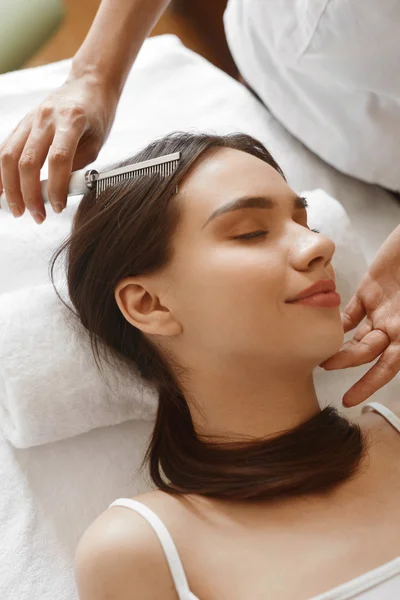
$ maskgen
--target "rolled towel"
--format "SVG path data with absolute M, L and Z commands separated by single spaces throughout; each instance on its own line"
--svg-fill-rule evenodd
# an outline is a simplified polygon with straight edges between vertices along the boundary
M 156 392 L 133 371 L 124 370 L 123 377 L 105 363 L 105 373 L 111 389 L 106 385 L 98 372 L 90 346 L 88 334 L 78 320 L 58 298 L 51 283 L 45 285 L 23 289 L 0 296 L 0 424 L 6 437 L 16 448 L 26 448 L 64 439 L 104 426 L 115 425 L 131 419 L 153 419 L 156 408 Z
M 8 293 L 0 295 L 0 425 L 7 439 L 17 448 L 26 448 L 71 437 L 99 427 L 118 424 L 131 419 L 152 419 L 155 415 L 157 400 L 156 391 L 145 384 L 133 369 L 122 374 L 105 365 L 105 370 L 111 389 L 106 386 L 99 374 L 92 353 L 87 332 L 72 313 L 62 304 L 50 283 L 21 287 L 23 282 L 16 279 Z M 337 288 L 342 297 L 342 308 L 348 302 L 368 267 L 348 216 L 341 204 L 321 189 L 303 193 L 309 202 L 308 219 L 310 228 L 316 228 L 335 241 L 336 251 L 333 262 L 336 272 Z M 324 403 L 338 404 L 343 371 L 327 374 L 320 369 L 318 376 L 322 391 Z M 15 257 L 19 254 L 16 248 L 7 265 L 0 265 L 0 281 L 5 272 L 11 274 Z M 61 231 L 51 236 L 51 224 L 56 219 L 48 221 L 48 238 L 53 246 Z M 42 262 L 46 247 L 45 241 L 41 238 Z M 22 253 L 14 264 L 14 270 L 23 260 Z M 59 291 L 68 304 L 68 297 L 57 284 Z M 39 248 L 32 245 L 32 255 Z M 33 235 L 31 227 L 24 233 Z M 8 230 L 15 235 L 15 226 Z M 41 236 L 45 235 L 46 229 L 41 229 Z M 328 379 L 330 385 L 321 384 Z M 34 228 L 36 236 L 39 228 Z

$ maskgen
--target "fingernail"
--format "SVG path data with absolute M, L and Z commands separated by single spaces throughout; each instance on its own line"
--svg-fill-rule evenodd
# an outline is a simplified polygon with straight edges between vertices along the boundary
M 12 211 L 13 216 L 17 218 L 22 216 L 23 212 L 20 208 L 16 206 L 12 206 L 11 208 L 10 206 L 11 213 Z
M 30 213 L 36 222 L 37 224 L 41 224 L 45 219 L 44 215 L 43 214 L 36 211 L 31 211 L 31 213 Z
M 53 205 L 53 209 L 55 213 L 61 213 L 64 207 L 63 206 L 61 203 L 56 203 Z

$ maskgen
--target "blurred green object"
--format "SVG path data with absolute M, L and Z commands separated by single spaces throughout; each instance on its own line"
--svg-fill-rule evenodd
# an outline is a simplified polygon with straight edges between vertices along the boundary
M 0 0 L 0 74 L 18 69 L 30 58 L 34 55 L 58 28 L 64 18 L 65 13 L 63 0 Z

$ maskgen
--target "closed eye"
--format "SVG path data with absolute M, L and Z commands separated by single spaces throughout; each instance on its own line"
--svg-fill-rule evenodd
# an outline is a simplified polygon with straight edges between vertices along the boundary
M 265 236 L 269 233 L 268 232 L 263 230 L 260 230 L 252 232 L 245 234 L 238 236 L 233 237 L 232 239 L 243 239 L 247 240 L 263 236 Z
M 238 236 L 235 236 L 231 239 L 242 239 L 246 240 L 253 239 L 259 237 L 268 235 L 268 231 L 261 230 L 257 230 L 257 231 L 252 232 Z M 311 231 L 316 233 L 320 233 L 320 230 L 313 228 L 315 229 L 311 229 Z

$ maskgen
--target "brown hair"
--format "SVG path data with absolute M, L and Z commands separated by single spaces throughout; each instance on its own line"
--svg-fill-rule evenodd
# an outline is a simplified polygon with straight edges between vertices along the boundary
M 335 408 L 328 406 L 299 426 L 274 437 L 251 441 L 221 443 L 201 441 L 194 430 L 189 409 L 177 377 L 181 367 L 157 349 L 148 337 L 125 320 L 115 300 L 114 291 L 118 282 L 125 277 L 154 273 L 172 260 L 171 241 L 179 220 L 179 207 L 173 196 L 174 189 L 199 159 L 221 148 L 231 148 L 246 152 L 268 163 L 283 176 L 281 169 L 263 145 L 251 136 L 243 134 L 218 135 L 175 132 L 152 143 L 132 157 L 112 167 L 120 166 L 179 151 L 181 156 L 176 172 L 164 179 L 154 174 L 118 183 L 102 192 L 96 200 L 94 190 L 85 194 L 76 212 L 71 234 L 54 255 L 51 262 L 51 277 L 54 285 L 53 267 L 59 255 L 67 249 L 67 280 L 69 296 L 76 310 L 76 314 L 88 332 L 97 365 L 102 372 L 100 350 L 120 359 L 157 388 L 159 397 L 156 420 L 152 436 L 142 467 L 149 461 L 151 479 L 159 489 L 172 494 L 194 493 L 215 498 L 262 500 L 313 493 L 323 493 L 357 474 L 366 449 L 366 441 L 359 426 L 340 415 Z

